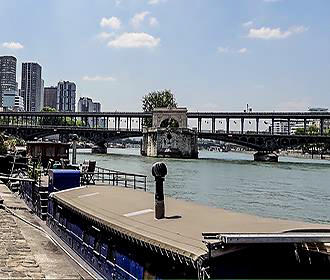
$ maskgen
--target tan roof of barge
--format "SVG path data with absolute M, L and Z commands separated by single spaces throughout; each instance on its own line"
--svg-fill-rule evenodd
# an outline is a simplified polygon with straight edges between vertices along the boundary
M 228 211 L 223 209 L 213 208 L 167 197 L 165 198 L 166 218 L 161 220 L 154 219 L 154 194 L 125 188 L 104 186 L 91 186 L 72 189 L 51 194 L 63 204 L 74 208 L 89 217 L 101 222 L 109 227 L 129 236 L 148 243 L 155 246 L 175 252 L 188 258 L 194 261 L 208 252 L 206 246 L 203 242 L 202 232 L 237 233 L 279 233 L 291 230 L 301 229 L 305 230 L 312 229 L 330 229 L 330 225 L 323 225 L 292 221 L 258 217 L 256 216 Z

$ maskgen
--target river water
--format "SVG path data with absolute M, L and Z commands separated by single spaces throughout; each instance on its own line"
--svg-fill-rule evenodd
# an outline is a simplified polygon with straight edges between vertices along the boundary
M 108 149 L 108 155 L 100 155 L 92 154 L 87 150 L 79 150 L 77 157 L 78 161 L 89 160 L 96 160 L 98 166 L 133 173 L 144 174 L 148 176 L 148 191 L 154 191 L 154 179 L 151 174 L 151 167 L 153 163 L 160 160 L 166 162 L 168 169 L 168 174 L 165 181 L 165 195 L 215 207 L 262 216 L 321 223 L 330 223 L 330 161 L 320 160 L 311 160 L 280 157 L 279 163 L 267 163 L 253 162 L 253 154 L 236 153 L 232 152 L 224 153 L 218 152 L 200 151 L 198 160 L 180 159 L 159 159 L 139 156 L 139 149 Z

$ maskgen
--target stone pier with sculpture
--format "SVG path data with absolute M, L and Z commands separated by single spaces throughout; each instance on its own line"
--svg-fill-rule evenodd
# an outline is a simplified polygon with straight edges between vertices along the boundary
M 198 145 L 197 141 L 198 137 L 196 130 L 188 128 L 187 123 L 187 108 L 158 108 L 153 111 L 152 122 L 151 127 L 145 127 L 143 130 L 143 135 L 141 149 L 141 154 L 145 156 L 156 157 L 167 157 L 190 158 L 198 158 Z

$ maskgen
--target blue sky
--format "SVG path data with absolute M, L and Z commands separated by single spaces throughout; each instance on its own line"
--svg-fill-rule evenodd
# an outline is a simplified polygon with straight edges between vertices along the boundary
M 141 110 L 141 96 L 153 90 L 168 88 L 173 91 L 179 104 L 192 110 L 207 111 L 239 111 L 244 109 L 247 103 L 256 111 L 277 110 L 305 110 L 310 106 L 330 107 L 330 1 L 324 0 L 119 0 L 0 0 L 0 55 L 11 54 L 18 58 L 18 82 L 22 62 L 35 61 L 43 66 L 42 74 L 46 86 L 56 85 L 59 80 L 70 80 L 76 82 L 78 96 L 89 96 L 102 103 L 103 111 L 118 110 Z

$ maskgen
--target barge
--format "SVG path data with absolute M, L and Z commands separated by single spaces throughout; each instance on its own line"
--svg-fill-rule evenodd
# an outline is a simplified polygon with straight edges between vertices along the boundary
M 166 197 L 166 215 L 161 219 L 155 219 L 154 194 L 126 188 L 95 185 L 70 189 L 52 193 L 49 198 L 47 225 L 81 257 L 106 279 L 147 279 L 192 278 L 198 279 L 223 278 L 330 278 L 330 225 L 313 224 L 259 217 L 199 205 Z

